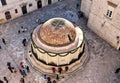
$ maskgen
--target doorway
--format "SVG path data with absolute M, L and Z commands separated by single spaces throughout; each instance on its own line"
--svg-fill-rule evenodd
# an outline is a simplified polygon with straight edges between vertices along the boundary
M 27 10 L 26 5 L 22 7 L 22 13 L 25 14 L 27 13 Z
M 40 0 L 37 2 L 37 7 L 40 8 L 42 8 L 42 1 Z
M 48 0 L 48 4 L 51 4 L 53 2 L 50 0 Z

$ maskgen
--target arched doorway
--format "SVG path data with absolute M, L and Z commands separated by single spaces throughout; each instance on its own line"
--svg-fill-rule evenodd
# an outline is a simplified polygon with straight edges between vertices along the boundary
M 25 14 L 27 13 L 27 10 L 26 5 L 22 7 L 22 13 Z
M 9 11 L 6 11 L 5 14 L 5 16 L 7 20 L 11 19 L 11 15 Z
M 51 4 L 53 2 L 50 0 L 48 0 L 48 4 Z
M 40 8 L 42 8 L 42 1 L 40 0 L 37 2 L 37 7 Z

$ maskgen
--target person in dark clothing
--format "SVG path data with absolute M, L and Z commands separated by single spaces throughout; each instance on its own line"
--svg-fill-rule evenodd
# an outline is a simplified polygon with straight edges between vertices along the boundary
M 15 74 L 17 72 L 15 68 L 16 67 L 12 67 L 12 70 Z
M 22 43 L 24 47 L 25 45 L 26 47 L 26 39 L 23 39 Z
M 59 80 L 59 75 L 57 73 L 56 79 Z
M 23 29 L 23 26 L 21 26 L 21 29 Z
M 6 42 L 4 38 L 2 38 L 2 42 L 6 45 Z
M 117 68 L 115 72 L 116 74 L 120 72 L 120 68 Z
M 78 16 L 79 18 L 84 17 L 84 16 L 83 12 L 79 11 L 78 12 Z
M 26 66 L 26 69 L 29 74 L 30 70 L 29 66 Z
M 8 66 L 8 70 L 9 69 L 11 73 L 13 73 L 12 68 L 13 67 Z
M 68 71 L 68 66 L 66 66 L 65 69 L 65 71 Z
M 18 30 L 18 34 L 20 34 L 20 30 Z
M 21 78 L 20 81 L 20 83 L 25 83 L 25 82 L 24 78 Z
M 5 79 L 3 80 L 7 82 L 5 83 L 8 83 L 8 79 L 6 77 L 2 77 Z
M 1 49 L 2 49 L 1 45 L 0 48 Z
M 43 76 L 44 79 L 47 79 L 48 76 L 45 74 Z
M 79 4 L 77 3 L 76 5 L 76 9 L 79 8 Z
M 25 77 L 27 75 L 24 69 L 22 72 L 23 77 Z
M 46 78 L 48 79 L 46 80 L 51 81 L 51 78 L 49 77 Z
M 61 75 L 62 71 L 62 68 L 60 67 L 59 66 L 58 71 Z
M 51 81 L 47 81 L 47 83 L 53 83 Z
M 11 68 L 11 63 L 9 62 L 7 62 L 8 69 L 9 69 L 11 73 L 13 73 L 12 66 Z
M 47 83 L 53 83 L 51 81 L 51 77 L 47 77 Z
M 4 83 L 1 79 L 0 82 L 0 83 Z
M 56 80 L 53 80 L 53 83 L 57 83 Z
M 9 62 L 7 62 L 7 66 L 10 67 L 11 67 L 11 63 Z

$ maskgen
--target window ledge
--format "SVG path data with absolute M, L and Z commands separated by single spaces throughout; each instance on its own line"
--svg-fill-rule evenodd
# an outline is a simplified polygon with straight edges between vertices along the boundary
M 108 16 L 104 14 L 104 17 L 110 20 L 112 20 L 112 17 L 108 17 Z

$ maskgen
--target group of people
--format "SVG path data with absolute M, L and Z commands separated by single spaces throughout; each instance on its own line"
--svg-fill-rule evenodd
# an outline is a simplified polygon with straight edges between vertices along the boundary
M 21 69 L 19 69 L 19 73 L 24 77 L 28 75 L 27 74 L 28 73 L 30 72 L 30 69 L 28 65 L 24 65 L 23 61 L 22 63 L 21 61 L 19 65 Z M 26 71 L 28 72 L 26 74 Z
M 18 29 L 18 34 L 20 34 L 22 32 L 26 32 L 27 30 L 27 28 L 24 28 L 22 25 L 19 31 Z
M 56 71 L 60 72 L 58 73 L 61 74 L 63 70 L 60 66 L 58 69 L 57 69 L 54 67 L 52 67 L 52 72 L 55 73 Z M 65 69 L 65 71 L 68 71 L 68 66 L 66 66 Z
M 16 73 L 16 69 L 13 67 L 12 67 L 10 62 L 7 62 L 7 66 L 11 73 Z
M 52 81 L 50 76 L 49 76 L 45 74 L 44 76 L 43 74 L 43 78 L 47 80 L 47 83 L 57 83 L 57 81 L 55 80 Z
M 44 75 L 44 79 L 47 79 L 47 83 L 57 83 L 57 81 L 56 80 L 59 80 L 59 76 L 60 75 L 56 74 L 56 78 L 57 79 L 52 81 L 51 82 L 51 77 L 46 75 Z M 55 71 L 59 72 L 59 74 L 61 74 L 63 70 L 61 67 L 57 67 L 59 68 L 57 69 L 54 67 L 52 67 L 52 72 L 55 73 L 57 72 Z M 67 70 L 69 69 L 67 65 L 65 68 L 65 71 L 69 71 Z M 63 78 L 64 78 L 64 77 L 63 76 Z
M 7 62 L 7 66 L 8 70 L 12 73 L 16 73 L 16 71 L 14 67 L 10 65 L 12 64 L 9 62 Z M 8 83 L 9 82 L 7 78 L 7 77 L 4 76 L 3 78 L 6 83 Z M 0 83 L 4 83 L 1 79 L 0 82 Z
M 27 76 L 27 73 L 29 73 L 30 72 L 30 69 L 29 66 L 24 64 L 23 62 L 20 62 L 20 64 L 19 64 L 19 69 L 18 72 L 20 75 L 24 76 L 20 79 L 20 83 L 25 83 L 24 77 Z M 16 69 L 13 66 L 12 67 L 10 62 L 7 62 L 7 67 L 8 67 L 8 69 L 11 73 L 16 73 L 17 72 Z M 4 79 L 6 81 L 6 83 L 8 83 L 8 81 L 6 77 L 4 77 Z M 0 81 L 2 81 L 1 79 Z M 0 83 L 2 83 L 2 82 L 0 82 Z
M 8 81 L 7 77 L 3 77 L 4 80 L 3 82 L 2 80 L 0 80 L 0 83 L 4 83 L 4 82 L 5 81 L 7 83 L 8 83 Z

